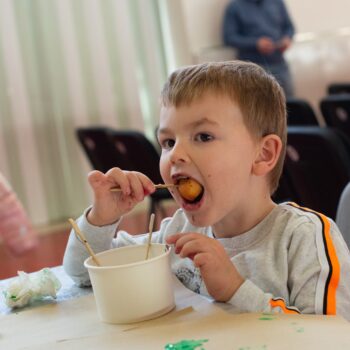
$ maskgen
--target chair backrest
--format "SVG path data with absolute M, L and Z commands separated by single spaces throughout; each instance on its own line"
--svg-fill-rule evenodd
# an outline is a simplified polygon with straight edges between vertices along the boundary
M 350 93 L 350 83 L 330 83 L 332 84 L 328 85 L 327 91 L 329 95 L 336 94 L 343 94 Z
M 286 102 L 287 112 L 287 121 L 288 125 L 313 125 L 317 126 L 319 124 L 314 111 L 310 104 L 306 100 L 298 98 L 287 98 Z
M 339 202 L 337 210 L 336 218 L 336 222 L 349 248 L 350 248 L 350 181 L 346 186 L 342 192 Z
M 335 219 L 336 211 L 339 199 L 342 191 L 345 186 L 350 180 L 350 147 L 346 139 L 341 136 L 337 130 L 329 128 L 306 126 L 301 127 L 289 127 L 286 158 L 284 166 L 284 170 L 287 174 L 293 188 L 297 192 L 299 204 L 323 213 L 331 218 Z
M 100 171 L 105 172 L 113 167 L 117 166 L 124 169 L 128 169 L 132 167 L 128 159 L 124 157 L 118 159 L 116 150 L 110 137 L 110 129 L 106 127 L 94 126 L 86 127 L 78 128 L 76 132 L 78 139 L 88 158 L 93 168 Z
M 300 201 L 297 191 L 294 189 L 293 184 L 288 173 L 287 172 L 285 168 L 284 168 L 282 174 L 280 178 L 278 187 L 274 194 L 273 193 L 272 198 L 276 203 L 289 202 L 291 202 L 290 201 L 299 203 Z
M 131 130 L 118 130 L 106 127 L 93 126 L 91 127 L 78 128 L 76 132 L 79 140 L 88 157 L 93 168 L 105 172 L 114 167 L 119 167 L 124 170 L 137 171 L 141 172 L 148 176 L 154 183 L 161 183 L 162 181 L 159 170 L 159 161 L 160 157 L 154 145 L 147 139 L 145 135 L 137 131 Z
M 126 168 L 124 167 L 125 170 L 135 170 L 141 172 L 149 177 L 155 184 L 159 183 L 163 183 L 159 169 L 159 164 L 160 156 L 154 146 L 143 133 L 132 130 L 110 130 L 109 134 L 117 155 L 118 159 L 125 159 L 130 161 L 130 165 Z
M 350 94 L 343 94 L 341 95 L 330 95 L 323 98 L 320 102 L 320 108 L 323 116 L 327 125 L 338 129 L 342 131 L 350 137 Z

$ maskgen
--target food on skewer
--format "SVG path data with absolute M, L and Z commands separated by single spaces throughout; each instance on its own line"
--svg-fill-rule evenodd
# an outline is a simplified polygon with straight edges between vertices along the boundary
M 203 188 L 201 184 L 199 184 L 196 180 L 188 178 L 183 178 L 185 179 L 180 179 L 177 183 L 177 187 L 180 194 L 183 198 L 187 200 L 192 202 L 196 200 L 199 196 L 201 196 L 203 192 Z

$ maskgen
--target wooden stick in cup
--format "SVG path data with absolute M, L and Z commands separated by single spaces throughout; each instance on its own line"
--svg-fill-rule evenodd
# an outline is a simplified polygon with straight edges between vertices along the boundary
M 96 256 L 93 251 L 86 239 L 84 235 L 80 230 L 75 221 L 72 218 L 68 219 L 68 220 L 71 225 L 76 233 L 79 237 L 82 242 L 90 255 L 97 266 L 101 266 L 101 264 Z
M 156 190 L 157 189 L 159 189 L 175 187 L 178 185 L 172 184 L 159 184 L 155 185 Z M 111 192 L 121 192 L 122 190 L 122 189 L 118 187 L 115 187 L 110 189 Z
M 153 212 L 150 217 L 149 228 L 149 233 L 147 247 L 146 257 L 145 259 L 147 260 L 149 256 L 150 246 L 151 248 L 151 242 L 153 230 L 155 215 Z

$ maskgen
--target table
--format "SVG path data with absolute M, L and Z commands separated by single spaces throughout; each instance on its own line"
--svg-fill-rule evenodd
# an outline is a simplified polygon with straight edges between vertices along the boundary
M 19 312 L 14 312 L 3 308 L 0 317 L 0 349 L 114 349 L 153 349 L 164 349 L 166 344 L 179 342 L 183 340 L 196 340 L 205 339 L 209 340 L 197 349 L 272 350 L 308 349 L 326 350 L 350 350 L 350 323 L 338 316 L 299 315 L 265 314 L 231 314 L 223 309 L 224 304 L 214 303 L 190 291 L 174 280 L 176 307 L 173 311 L 157 319 L 128 325 L 115 325 L 102 323 L 98 318 L 93 294 L 89 288 L 82 289 L 74 286 L 60 267 L 53 270 L 63 284 L 63 288 L 58 294 L 56 301 L 38 303 Z M 4 285 L 6 281 L 0 281 L 0 287 Z

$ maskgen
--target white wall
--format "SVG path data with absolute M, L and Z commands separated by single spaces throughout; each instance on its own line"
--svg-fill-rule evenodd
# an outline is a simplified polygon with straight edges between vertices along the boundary
M 286 3 L 297 28 L 298 32 L 314 32 L 319 33 L 334 30 L 338 28 L 350 26 L 350 4 L 349 0 L 304 0 L 285 0 Z
M 213 46 L 221 45 L 221 30 L 223 13 L 228 0 L 182 0 L 189 44 L 191 48 L 192 54 L 198 53 L 201 49 Z
M 335 0 L 331 1 L 327 0 L 285 0 L 291 16 L 295 24 L 298 33 L 313 32 L 320 33 L 335 30 L 338 28 L 350 26 L 350 0 Z M 191 50 L 194 55 L 206 48 L 214 46 L 222 45 L 221 36 L 222 19 L 225 7 L 229 0 L 182 0 L 189 43 Z

